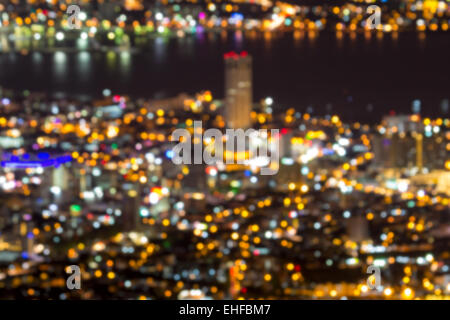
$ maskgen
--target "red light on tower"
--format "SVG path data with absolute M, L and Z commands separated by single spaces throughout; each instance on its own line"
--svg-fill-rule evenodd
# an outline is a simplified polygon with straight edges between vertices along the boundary
M 231 58 L 237 58 L 238 56 L 236 52 L 232 51 L 229 52 L 224 54 L 224 58 L 226 59 Z
M 245 51 L 243 51 L 239 54 L 235 53 L 237 52 L 231 51 L 229 52 L 228 52 L 224 54 L 224 58 L 227 59 L 231 58 L 238 59 L 240 57 L 244 57 L 248 56 L 248 53 Z
M 281 131 L 281 135 L 285 135 L 290 131 L 286 128 L 282 128 Z

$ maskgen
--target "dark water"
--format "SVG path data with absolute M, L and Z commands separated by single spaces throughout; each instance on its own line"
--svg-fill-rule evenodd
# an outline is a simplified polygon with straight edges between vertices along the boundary
M 179 38 L 149 40 L 146 47 L 132 52 L 96 51 L 66 51 L 18 53 L 0 53 L 0 85 L 13 89 L 27 89 L 87 98 L 101 95 L 103 88 L 110 88 L 113 93 L 147 97 L 166 97 L 176 95 L 181 92 L 193 93 L 206 89 L 210 89 L 215 97 L 223 98 L 223 52 L 247 50 L 253 57 L 254 79 L 254 101 L 271 95 L 280 108 L 293 107 L 301 111 L 308 109 L 318 113 L 335 112 L 364 121 L 379 117 L 393 109 L 399 112 L 410 112 L 413 99 L 420 99 L 422 113 L 428 115 L 442 115 L 441 107 L 443 99 L 450 99 L 450 33 L 433 33 L 421 38 L 418 33 L 400 33 L 397 37 L 387 34 L 378 39 L 374 33 L 370 39 L 359 33 L 353 38 L 346 34 L 340 39 L 333 33 L 323 32 L 311 38 L 307 33 L 287 33 L 266 37 L 262 34 L 231 33 L 224 35 L 211 33 Z

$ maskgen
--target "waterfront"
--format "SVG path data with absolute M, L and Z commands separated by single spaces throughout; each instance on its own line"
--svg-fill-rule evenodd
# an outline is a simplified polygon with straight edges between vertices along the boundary
M 223 53 L 232 50 L 240 51 L 245 50 L 254 56 L 254 102 L 271 95 L 275 99 L 275 107 L 284 109 L 292 107 L 300 111 L 310 111 L 320 114 L 338 112 L 351 121 L 356 109 L 359 121 L 379 120 L 377 115 L 387 113 L 392 109 L 406 113 L 411 112 L 412 100 L 417 99 L 421 100 L 422 114 L 430 116 L 442 116 L 442 101 L 450 98 L 449 82 L 450 66 L 448 59 L 450 52 L 449 35 L 445 33 L 349 33 L 318 32 L 268 33 L 254 32 L 244 33 L 239 32 L 201 33 L 180 38 L 159 37 L 147 40 L 145 44 L 128 50 L 94 50 L 89 44 L 80 42 L 78 50 L 66 50 L 57 46 L 45 50 L 6 52 L 0 53 L 0 85 L 6 88 L 20 90 L 43 91 L 56 97 L 69 96 L 84 99 L 101 96 L 103 89 L 108 88 L 114 93 L 140 97 L 160 98 L 174 96 L 181 92 L 194 93 L 208 88 L 219 98 L 223 97 Z

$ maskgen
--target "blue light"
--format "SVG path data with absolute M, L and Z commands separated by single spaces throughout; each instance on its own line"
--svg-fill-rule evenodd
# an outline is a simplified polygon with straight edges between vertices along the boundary
M 49 159 L 50 155 L 48 153 L 44 152 L 39 152 L 41 153 L 38 153 L 37 157 L 41 160 L 45 160 Z
M 168 150 L 165 152 L 165 156 L 169 159 L 172 159 L 173 157 L 173 152 L 172 150 Z
M 62 164 L 68 162 L 72 161 L 74 159 L 70 156 L 66 156 L 62 156 L 52 159 L 47 159 L 39 161 L 22 161 L 17 157 L 13 156 L 7 161 L 1 161 L 0 165 L 3 167 L 16 168 L 24 168 L 22 169 L 31 168 L 39 168 L 39 167 L 43 168 L 51 166 L 57 167 Z
M 230 18 L 233 20 L 240 21 L 242 21 L 244 18 L 243 14 L 235 12 L 236 13 L 231 14 Z

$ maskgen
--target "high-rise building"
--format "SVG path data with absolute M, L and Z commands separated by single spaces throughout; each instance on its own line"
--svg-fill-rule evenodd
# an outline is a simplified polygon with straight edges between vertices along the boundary
M 403 133 L 418 132 L 423 129 L 423 124 L 420 120 L 420 117 L 417 115 L 397 115 L 393 116 L 387 116 L 383 118 L 383 123 L 386 127 L 389 132 L 401 134 Z
M 350 240 L 354 241 L 355 242 L 360 242 L 369 239 L 369 232 L 368 223 L 366 218 L 360 215 L 356 215 L 358 216 L 351 217 L 347 219 L 346 227 L 347 229 L 347 234 Z
M 238 54 L 234 52 L 224 54 L 225 64 L 225 113 L 227 125 L 229 128 L 238 129 L 245 129 L 251 127 L 252 94 L 252 58 L 245 51 Z
M 141 225 L 141 220 L 139 211 L 140 209 L 141 191 L 139 182 L 134 184 L 127 184 L 125 188 L 127 191 L 125 195 L 123 200 L 122 217 L 122 221 L 123 231 L 127 232 L 134 231 L 138 230 Z
M 372 140 L 372 144 L 375 156 L 374 165 L 381 168 L 402 168 L 415 167 L 421 172 L 423 168 L 429 170 L 438 169 L 443 169 L 448 158 L 445 146 L 445 137 L 443 133 L 425 134 L 413 132 L 412 134 L 375 135 Z

